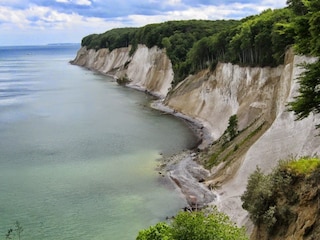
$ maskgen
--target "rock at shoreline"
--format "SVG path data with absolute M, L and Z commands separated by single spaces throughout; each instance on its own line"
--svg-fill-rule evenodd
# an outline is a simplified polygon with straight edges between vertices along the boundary
M 179 187 L 181 191 L 184 195 L 189 205 L 193 209 L 200 209 L 215 201 L 217 197 L 215 193 L 209 189 L 202 183 L 205 178 L 209 176 L 209 171 L 205 169 L 192 160 L 192 156 L 190 152 L 185 152 L 175 156 L 168 160 L 165 170 L 166 170 L 170 179 Z

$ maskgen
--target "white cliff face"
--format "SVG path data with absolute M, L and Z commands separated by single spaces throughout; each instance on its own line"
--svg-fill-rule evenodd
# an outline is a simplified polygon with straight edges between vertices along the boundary
M 219 204 L 221 210 L 228 214 L 241 225 L 246 224 L 248 219 L 247 212 L 242 209 L 240 197 L 245 190 L 248 177 L 255 171 L 257 166 L 264 172 L 269 172 L 277 165 L 278 161 L 288 159 L 314 155 L 320 153 L 320 137 L 316 136 L 319 132 L 315 128 L 316 123 L 320 121 L 319 117 L 312 114 L 306 119 L 299 121 L 295 121 L 294 113 L 286 111 L 286 103 L 292 100 L 297 94 L 298 87 L 297 78 L 303 70 L 296 65 L 305 62 L 311 62 L 315 59 L 308 58 L 301 56 L 294 56 L 293 61 L 286 65 L 281 77 L 281 86 L 277 91 L 279 99 L 276 103 L 277 108 L 276 117 L 269 129 L 253 144 L 243 158 L 241 166 L 234 177 L 227 183 L 223 185 L 219 192 L 221 196 Z M 283 89 L 290 91 L 286 98 Z
M 92 49 L 88 50 L 84 47 L 79 50 L 75 59 L 72 63 L 106 74 L 112 75 L 118 78 L 127 78 L 130 82 L 128 85 L 135 88 L 148 91 L 162 98 L 166 96 L 171 86 L 173 79 L 173 72 L 171 62 L 164 51 L 156 47 L 150 49 L 143 45 L 139 45 L 133 56 L 129 55 L 131 47 L 114 49 L 111 53 L 108 49 L 101 49 L 97 51 Z
M 93 50 L 94 49 L 87 50 L 86 47 L 82 47 L 78 52 L 76 58 L 72 62 L 72 63 L 94 70 L 104 73 L 107 73 L 113 70 L 117 70 L 124 66 L 130 59 L 129 53 L 130 49 L 128 48 L 122 48 L 116 49 L 111 52 L 107 49 L 101 49 L 97 51 Z
M 165 97 L 171 87 L 174 75 L 172 68 L 171 62 L 164 51 L 156 47 L 149 49 L 145 46 L 139 45 L 137 51 L 134 55 L 128 67 L 127 74 L 130 81 L 129 86 L 136 86 L 140 87 L 157 95 L 161 98 Z
M 165 102 L 167 105 L 190 116 L 203 122 L 205 127 L 209 128 L 212 135 L 213 139 L 218 139 L 227 128 L 229 117 L 234 114 L 238 115 L 240 129 L 246 127 L 262 114 L 269 115 L 265 118 L 272 118 L 274 114 L 274 100 L 275 90 L 280 86 L 280 77 L 283 70 L 283 66 L 275 68 L 258 68 L 242 67 L 228 63 L 218 64 L 214 73 L 204 71 L 188 78 L 174 89 L 173 93 L 168 96 Z M 282 94 L 287 95 L 287 93 Z

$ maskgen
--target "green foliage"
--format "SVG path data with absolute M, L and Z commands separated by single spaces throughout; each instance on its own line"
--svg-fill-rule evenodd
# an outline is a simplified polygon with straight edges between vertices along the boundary
M 138 28 L 116 28 L 118 29 L 113 29 L 102 34 L 92 34 L 87 36 L 82 39 L 81 45 L 83 46 L 87 46 L 88 49 L 96 49 L 107 48 L 111 51 L 116 48 L 127 47 L 131 44 L 134 39 L 134 34 L 137 29 Z
M 171 21 L 159 24 L 151 24 L 139 29 L 136 34 L 137 43 L 141 43 L 146 45 L 149 47 L 157 46 L 161 48 L 166 48 L 167 54 L 172 62 L 174 73 L 175 71 L 175 83 L 176 83 L 183 79 L 190 73 L 195 71 L 197 69 L 190 67 L 192 63 L 187 59 L 190 51 L 196 42 L 230 27 L 236 26 L 239 22 L 232 20 L 227 21 L 223 20 L 215 21 L 190 20 L 188 21 Z
M 302 158 L 297 161 L 292 161 L 288 162 L 282 166 L 282 168 L 286 168 L 287 170 L 291 175 L 298 176 L 305 175 L 303 176 L 310 174 L 316 170 L 320 165 L 320 159 L 316 158 L 310 158 L 304 157 L 306 158 Z
M 270 175 L 264 175 L 258 167 L 255 172 L 249 177 L 247 187 L 245 193 L 240 197 L 243 202 L 242 207 L 247 210 L 250 214 L 250 218 L 254 223 L 258 225 L 262 223 L 265 223 L 264 219 L 270 219 L 270 216 L 266 217 L 266 214 L 270 215 L 269 209 L 274 206 L 273 187 Z
M 161 222 L 159 223 L 158 223 L 154 226 L 149 227 L 148 229 L 142 230 L 139 233 L 136 239 L 137 240 L 171 240 L 173 239 L 170 232 L 170 227 L 167 223 Z
M 249 178 L 246 190 L 241 197 L 243 203 L 242 207 L 248 211 L 250 215 L 250 219 L 252 220 L 254 224 L 258 226 L 265 225 L 269 233 L 272 233 L 275 228 L 279 225 L 285 226 L 289 223 L 289 219 L 292 217 L 292 213 L 290 212 L 289 208 L 280 206 L 277 205 L 277 197 L 281 194 L 285 194 L 290 198 L 289 194 L 288 194 L 290 190 L 289 185 L 292 181 L 291 177 L 286 174 L 282 173 L 278 168 L 268 175 L 264 175 L 258 167 L 257 169 Z
M 299 16 L 294 19 L 294 30 L 296 35 L 295 38 L 295 46 L 294 44 L 295 50 L 299 53 L 306 54 L 310 54 L 312 47 L 310 44 L 311 40 L 311 34 L 309 30 L 310 26 L 309 25 L 309 20 L 307 16 L 303 15 L 304 16 Z
M 301 74 L 299 78 L 300 87 L 299 91 L 299 95 L 293 101 L 289 103 L 289 110 L 293 111 L 296 115 L 298 120 L 306 118 L 311 112 L 316 114 L 320 112 L 320 62 L 319 60 L 314 63 L 304 65 L 306 71 Z
M 297 178 L 307 178 L 312 175 L 319 172 L 320 166 L 320 158 L 313 158 L 305 157 L 297 160 L 285 161 L 281 161 L 278 166 L 269 174 L 263 174 L 259 168 L 249 177 L 246 190 L 241 197 L 243 203 L 242 207 L 248 211 L 250 215 L 250 218 L 256 226 L 265 225 L 270 233 L 278 226 L 287 226 L 293 216 L 293 214 L 288 206 L 279 204 L 279 199 L 285 198 L 289 204 L 295 204 L 299 199 L 297 193 L 292 189 L 292 185 Z
M 306 54 L 311 54 L 320 58 L 320 37 L 319 39 L 320 31 L 320 0 L 292 0 L 288 1 L 289 5 L 298 16 L 294 20 L 294 28 L 296 36 L 295 39 L 295 48 L 299 53 Z M 316 113 L 320 113 L 320 66 L 320 62 L 319 60 L 314 63 L 305 65 L 306 71 L 301 74 L 299 80 L 300 85 L 299 94 L 294 101 L 289 104 L 289 110 L 293 111 L 297 116 L 297 120 L 302 119 L 307 117 L 311 112 Z
M 209 169 L 217 165 L 222 162 L 229 162 L 236 154 L 239 149 L 243 149 L 244 146 L 262 130 L 266 122 L 264 122 L 259 125 L 255 125 L 254 122 L 246 128 L 238 132 L 238 122 L 237 117 L 238 116 L 234 115 L 229 118 L 229 125 L 222 136 L 221 136 L 219 140 L 214 143 L 214 150 L 211 154 L 211 156 L 207 162 L 205 163 L 205 167 Z M 231 137 L 235 132 L 234 139 L 230 140 L 230 135 L 229 130 L 231 133 Z M 239 139 L 235 139 L 239 134 L 243 134 Z M 229 147 L 233 145 L 233 149 Z
M 292 9 L 295 14 L 299 16 L 300 15 L 305 15 L 307 13 L 307 9 L 305 5 L 303 0 L 287 0 L 287 3 L 291 9 Z
M 210 239 L 215 240 L 221 239 L 226 240 L 243 240 L 248 239 L 245 234 L 245 230 L 243 228 L 239 228 L 233 223 L 230 220 L 225 214 L 218 212 L 215 208 L 210 210 L 210 212 L 203 211 L 187 212 L 182 212 L 178 213 L 176 217 L 172 221 L 170 225 L 164 223 L 160 223 L 145 230 L 140 231 L 137 240 L 165 239 L 176 240 L 206 240 Z M 157 237 L 161 235 L 162 239 Z
M 283 63 L 284 55 L 286 47 L 294 43 L 295 29 L 291 22 L 295 16 L 294 11 L 288 8 L 273 10 L 267 10 L 258 15 L 248 17 L 240 21 L 230 20 L 207 21 L 201 20 L 177 21 L 172 21 L 156 24 L 150 24 L 140 28 L 130 28 L 114 29 L 102 34 L 93 34 L 86 37 L 82 40 L 82 45 L 93 49 L 106 48 L 112 49 L 120 47 L 132 46 L 130 54 L 133 54 L 138 44 L 144 44 L 148 47 L 158 46 L 160 48 L 166 48 L 167 54 L 171 60 L 175 76 L 175 84 L 183 79 L 189 74 L 208 68 L 214 70 L 218 62 L 230 62 L 243 65 L 262 66 L 273 66 Z M 313 17 L 313 34 L 316 35 L 319 29 L 315 27 L 318 21 L 318 17 Z
M 275 10 L 267 10 L 256 16 L 252 16 L 242 20 L 241 24 L 237 26 L 228 28 L 211 36 L 199 40 L 193 47 L 188 54 L 188 59 L 192 70 L 198 70 L 206 68 L 210 64 L 220 61 L 225 62 L 231 62 L 236 64 L 256 66 L 274 66 L 283 63 L 284 55 L 286 48 L 294 43 L 294 30 L 291 21 L 294 16 L 291 10 L 286 8 Z
M 316 56 L 320 56 L 320 42 L 319 38 L 320 30 L 320 0 L 292 0 L 288 2 L 289 6 L 292 10 L 297 16 L 293 20 L 293 24 L 296 36 L 295 39 L 295 49 L 300 53 L 307 54 L 311 54 Z
M 172 21 L 156 24 L 150 24 L 140 28 L 127 28 L 113 29 L 102 34 L 92 34 L 83 38 L 82 41 L 82 46 L 87 46 L 87 48 L 92 49 L 109 48 L 110 51 L 116 48 L 132 46 L 130 54 L 133 54 L 136 49 L 138 44 L 144 44 L 150 48 L 154 46 L 157 46 L 161 48 L 166 48 L 167 54 L 172 62 L 176 82 L 183 79 L 191 71 L 190 64 L 187 60 L 187 56 L 194 43 L 205 37 L 211 36 L 216 33 L 220 32 L 225 29 L 238 25 L 240 21 L 230 20 L 227 21 L 223 20 L 214 21 L 196 20 L 190 20 L 186 21 Z
M 237 115 L 233 115 L 229 117 L 228 125 L 227 130 L 226 130 L 229 137 L 229 140 L 233 140 L 236 136 L 238 133 L 238 120 Z

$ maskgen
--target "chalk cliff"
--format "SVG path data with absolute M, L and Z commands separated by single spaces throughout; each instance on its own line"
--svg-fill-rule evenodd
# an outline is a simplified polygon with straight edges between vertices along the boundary
M 171 90 L 173 75 L 172 66 L 164 50 L 155 47 L 150 49 L 140 44 L 134 54 L 130 56 L 130 48 L 115 49 L 110 53 L 106 48 L 98 51 L 81 48 L 73 63 L 79 65 L 121 78 L 125 77 L 130 81 L 128 85 L 152 92 L 160 97 L 164 105 L 195 120 L 202 122 L 203 126 L 207 128 L 213 140 L 217 140 L 222 136 L 228 125 L 229 116 L 236 114 L 239 122 L 239 129 L 250 134 L 261 127 L 261 131 L 249 141 L 242 151 L 235 151 L 233 160 L 227 164 L 223 162 L 210 168 L 212 175 L 206 181 L 207 185 L 216 187 L 218 197 L 215 203 L 222 210 L 228 214 L 240 225 L 249 224 L 247 212 L 242 209 L 240 196 L 245 190 L 248 177 L 258 166 L 265 172 L 270 171 L 277 163 L 281 159 L 306 155 L 320 154 L 320 137 L 316 137 L 315 123 L 319 121 L 319 118 L 311 114 L 308 118 L 301 121 L 295 121 L 295 117 L 292 112 L 287 111 L 286 105 L 297 93 L 298 84 L 297 77 L 302 70 L 298 63 L 314 61 L 314 59 L 295 55 L 289 50 L 283 65 L 273 68 L 242 67 L 228 63 L 219 63 L 214 71 L 205 70 L 188 77 Z M 248 137 L 238 140 L 238 146 Z M 210 146 L 207 155 L 214 154 Z
M 143 45 L 138 45 L 138 48 L 132 56 L 130 54 L 131 47 L 114 49 L 111 53 L 108 49 L 101 49 L 97 51 L 92 49 L 88 50 L 84 47 L 81 48 L 72 63 L 78 65 L 94 70 L 98 71 L 105 74 L 109 74 L 119 79 L 124 78 L 129 81 L 128 85 L 134 88 L 137 88 L 141 90 L 146 90 L 161 98 L 165 97 L 170 89 L 174 74 L 172 69 L 171 62 L 164 51 L 156 47 L 150 49 Z

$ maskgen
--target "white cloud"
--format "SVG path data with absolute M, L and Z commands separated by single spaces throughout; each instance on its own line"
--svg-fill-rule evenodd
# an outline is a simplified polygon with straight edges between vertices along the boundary
M 3 30 L 20 31 L 43 31 L 43 30 L 54 33 L 53 32 L 58 30 L 71 31 L 77 29 L 81 32 L 81 29 L 86 30 L 86 34 L 95 31 L 101 32 L 106 30 L 106 28 L 123 27 L 122 23 L 111 21 L 107 23 L 104 19 L 92 17 L 85 17 L 75 13 L 70 14 L 62 13 L 47 7 L 36 6 L 32 6 L 27 9 L 23 10 L 15 10 L 8 8 L 0 7 L 0 31 Z
M 261 4 L 262 5 L 271 6 L 269 7 L 277 8 L 281 8 L 286 5 L 287 0 L 263 0 Z
M 56 0 L 56 2 L 61 3 L 70 3 L 70 0 Z
M 231 5 L 209 6 L 201 6 L 194 8 L 189 8 L 185 10 L 177 11 L 172 11 L 159 15 L 146 16 L 144 15 L 129 15 L 128 18 L 129 22 L 131 22 L 133 26 L 142 26 L 151 23 L 162 22 L 172 20 L 178 20 L 197 19 L 210 20 L 223 19 L 234 18 L 234 16 L 241 16 L 244 11 L 248 11 L 254 13 L 260 12 L 269 7 L 261 6 L 253 4 L 244 4 L 236 3 Z M 125 19 L 119 18 L 119 22 Z
M 95 17 L 87 17 L 75 12 L 76 8 L 73 13 L 65 13 L 53 8 L 29 4 L 24 0 L 0 0 L 0 29 L 1 35 L 0 44 L 6 44 L 21 41 L 28 38 L 39 42 L 43 38 L 46 36 L 48 41 L 55 39 L 55 42 L 74 41 L 80 41 L 83 36 L 93 33 L 101 33 L 113 28 L 135 26 L 143 26 L 150 23 L 157 23 L 172 20 L 199 19 L 208 19 L 212 20 L 217 19 L 240 18 L 250 15 L 259 13 L 268 8 L 279 8 L 286 6 L 286 0 L 263 0 L 258 3 L 255 2 L 246 4 L 238 3 L 218 5 L 205 5 L 194 7 L 184 5 L 181 0 L 147 0 L 150 2 L 173 6 L 176 10 L 165 12 L 155 15 L 141 15 L 125 13 L 123 17 L 111 18 L 107 21 L 106 19 Z M 74 4 L 85 6 L 91 6 L 93 2 L 99 5 L 99 0 L 54 0 L 57 2 L 66 4 L 71 7 Z M 19 5 L 19 9 L 15 9 L 12 7 L 15 3 Z M 24 5 L 28 6 L 24 10 L 22 7 Z M 25 34 L 24 37 L 19 37 Z
M 181 0 L 166 0 L 165 3 L 165 4 L 170 5 L 174 5 L 181 4 Z
M 72 2 L 76 3 L 74 4 L 81 5 L 90 6 L 92 4 L 90 0 L 76 0 Z
M 1 0 L 0 3 L 0 7 L 1 5 L 4 6 L 9 6 L 13 5 L 22 4 L 22 5 L 26 2 L 23 0 Z
M 61 3 L 65 3 L 70 4 L 72 3 L 78 5 L 90 6 L 93 3 L 89 0 L 56 0 L 56 2 Z
M 0 22 L 2 22 L 2 24 L 6 26 L 10 24 L 15 25 L 22 28 L 26 26 L 28 26 L 29 22 L 26 18 L 24 13 L 23 12 L 23 11 L 18 10 L 14 10 L 10 8 L 2 7 L 0 7 Z

